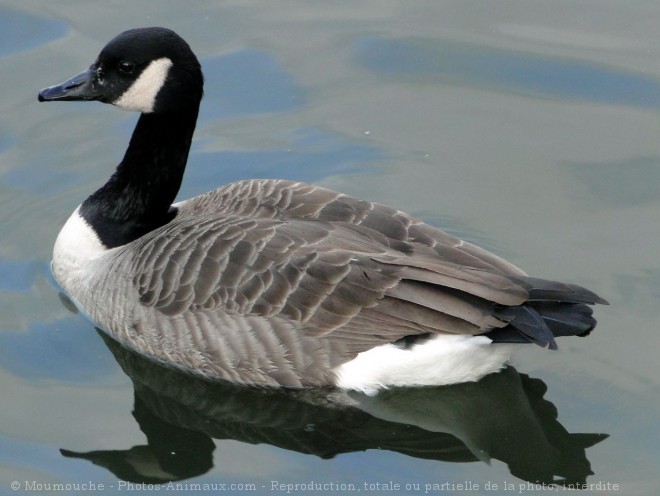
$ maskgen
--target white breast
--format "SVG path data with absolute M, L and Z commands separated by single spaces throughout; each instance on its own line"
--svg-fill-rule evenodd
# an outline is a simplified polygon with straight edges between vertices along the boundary
M 89 264 L 98 257 L 108 251 L 92 228 L 79 213 L 80 207 L 78 207 L 69 218 L 61 230 L 54 245 L 52 268 L 54 276 L 65 289 L 70 289 L 69 282 L 74 278 L 79 277 L 81 272 L 89 268 Z

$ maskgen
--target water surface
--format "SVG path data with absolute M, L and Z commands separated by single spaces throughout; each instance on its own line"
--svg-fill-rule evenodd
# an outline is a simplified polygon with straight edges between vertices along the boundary
M 174 2 L 81 2 L 29 4 L 15 0 L 0 3 L 0 209 L 0 376 L 3 398 L 0 414 L 0 494 L 15 494 L 9 484 L 18 480 L 21 491 L 50 483 L 85 484 L 76 494 L 94 493 L 88 483 L 105 485 L 101 493 L 112 494 L 132 483 L 238 484 L 231 493 L 277 494 L 312 481 L 379 494 L 488 494 L 535 493 L 532 481 L 610 485 L 602 494 L 649 495 L 660 486 L 655 465 L 660 456 L 656 425 L 660 413 L 657 304 L 660 293 L 659 171 L 660 7 L 648 2 L 495 2 L 491 3 L 378 1 L 340 2 L 202 2 L 192 6 Z M 163 25 L 177 30 L 199 54 L 206 76 L 205 96 L 181 199 L 236 179 L 269 176 L 309 181 L 406 210 L 503 256 L 535 275 L 585 285 L 612 302 L 596 310 L 600 325 L 590 338 L 561 340 L 559 353 L 530 348 L 517 355 L 511 368 L 476 384 L 416 391 L 396 391 L 374 398 L 328 391 L 306 394 L 254 391 L 200 382 L 163 370 L 115 347 L 63 302 L 48 270 L 53 241 L 70 211 L 107 178 L 122 154 L 137 117 L 97 103 L 37 104 L 36 92 L 87 67 L 111 36 L 136 25 Z M 211 486 L 194 494 L 217 494 L 221 488 Z

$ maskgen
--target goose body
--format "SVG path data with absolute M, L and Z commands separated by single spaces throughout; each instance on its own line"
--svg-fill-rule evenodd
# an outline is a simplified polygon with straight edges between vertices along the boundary
M 249 180 L 234 183 L 173 205 L 183 176 L 202 95 L 203 78 L 199 64 L 186 42 L 165 28 L 143 28 L 124 32 L 108 43 L 90 69 L 64 83 L 41 90 L 39 100 L 97 100 L 141 113 L 126 154 L 110 180 L 77 208 L 62 229 L 55 244 L 52 267 L 57 281 L 93 322 L 119 342 L 149 357 L 206 377 L 248 384 L 292 387 L 331 386 L 368 391 L 390 386 L 430 385 L 472 381 L 502 368 L 515 348 L 526 342 L 556 349 L 555 336 L 588 334 L 595 325 L 589 304 L 606 302 L 583 287 L 532 278 L 507 261 L 400 211 L 312 185 L 282 180 Z

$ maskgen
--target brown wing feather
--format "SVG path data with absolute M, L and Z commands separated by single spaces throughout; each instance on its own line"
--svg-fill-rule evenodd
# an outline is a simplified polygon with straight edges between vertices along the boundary
M 301 339 L 322 338 L 349 355 L 413 334 L 445 332 L 476 334 L 504 324 L 493 316 L 494 303 L 517 305 L 525 300 L 528 292 L 509 277 L 523 273 L 495 256 L 432 227 L 400 211 L 308 185 L 283 181 L 252 181 L 235 183 L 181 204 L 175 221 L 140 240 L 132 260 L 133 280 L 143 306 L 154 307 L 166 318 L 216 310 L 224 313 L 289 319 L 299 330 Z M 218 213 L 209 219 L 210 209 Z

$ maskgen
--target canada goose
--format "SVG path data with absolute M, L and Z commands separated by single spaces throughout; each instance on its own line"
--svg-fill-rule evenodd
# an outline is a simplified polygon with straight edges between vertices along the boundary
M 69 218 L 55 242 L 52 266 L 54 277 L 89 318 L 122 344 L 152 358 L 203 376 L 247 384 L 295 387 L 328 385 L 371 392 L 387 386 L 437 385 L 476 380 L 501 368 L 519 343 L 534 343 L 555 350 L 555 336 L 588 335 L 595 325 L 589 304 L 607 302 L 582 287 L 532 278 L 507 261 L 398 210 L 311 185 L 283 180 L 249 180 L 235 183 L 172 205 L 182 180 L 203 91 L 203 77 L 199 62 L 186 42 L 171 30 L 156 27 L 128 30 L 109 42 L 89 69 L 63 83 L 40 91 L 39 101 L 96 100 L 141 113 L 124 157 L 107 183 L 86 199 Z

